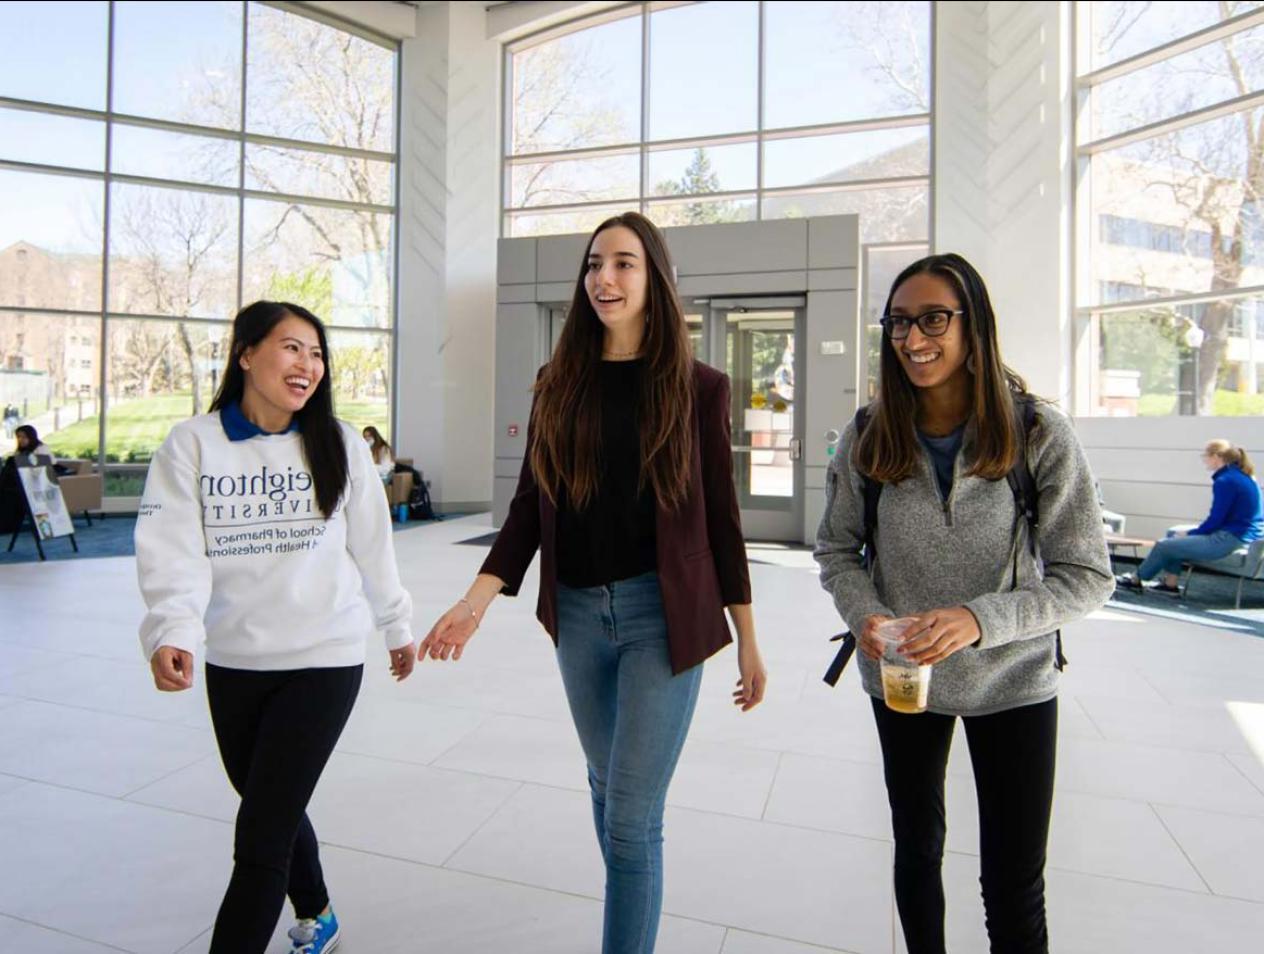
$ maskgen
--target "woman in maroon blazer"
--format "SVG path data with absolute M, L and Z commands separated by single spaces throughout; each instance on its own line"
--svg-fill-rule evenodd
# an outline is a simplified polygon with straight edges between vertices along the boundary
M 554 640 L 565 690 L 586 759 L 597 834 L 607 871 L 603 954 L 650 954 L 654 949 L 662 898 L 662 819 L 666 793 L 692 717 L 704 660 L 732 640 L 722 609 L 727 606 L 737 633 L 739 675 L 733 701 L 746 712 L 763 698 L 766 676 L 756 643 L 750 604 L 750 583 L 732 474 L 728 377 L 692 359 L 683 313 L 671 281 L 672 266 L 661 232 L 647 219 L 631 211 L 601 223 L 589 241 L 565 326 L 553 357 L 538 375 L 521 477 L 506 520 L 476 580 L 462 599 L 442 616 L 420 646 L 418 658 L 458 659 L 496 594 L 515 595 L 537 548 L 542 555 L 537 616 Z

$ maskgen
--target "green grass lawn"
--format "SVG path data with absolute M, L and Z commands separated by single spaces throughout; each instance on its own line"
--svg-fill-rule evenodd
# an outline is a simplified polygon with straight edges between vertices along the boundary
M 338 417 L 359 430 L 370 425 L 375 426 L 388 442 L 392 440 L 390 432 L 390 414 L 389 407 L 384 401 L 367 401 L 342 398 L 335 401 L 335 411 Z
M 191 395 L 177 393 L 112 402 L 107 413 L 107 460 L 115 462 L 140 462 L 150 459 L 173 426 L 191 415 Z M 58 457 L 96 458 L 98 442 L 98 417 L 93 416 L 54 432 L 40 435 Z M 389 440 L 389 408 L 382 402 L 344 400 L 338 403 L 338 415 L 358 429 L 370 424 L 375 425 Z
M 1233 416 L 1264 415 L 1264 394 L 1251 395 L 1225 390 L 1216 390 L 1213 400 L 1213 416 Z M 1175 395 L 1148 394 L 1140 397 L 1138 401 L 1138 416 L 1164 416 L 1173 414 L 1177 400 Z

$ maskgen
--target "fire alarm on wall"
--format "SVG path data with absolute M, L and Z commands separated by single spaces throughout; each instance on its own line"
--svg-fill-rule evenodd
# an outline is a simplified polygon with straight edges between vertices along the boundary
M 509 424 L 508 427 L 508 437 L 517 437 L 519 432 L 519 425 L 515 424 Z

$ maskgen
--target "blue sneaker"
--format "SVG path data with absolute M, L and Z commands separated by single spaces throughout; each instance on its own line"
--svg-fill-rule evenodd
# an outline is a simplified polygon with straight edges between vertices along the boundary
M 339 924 L 331 906 L 329 915 L 311 919 L 300 919 L 295 926 L 288 931 L 292 944 L 292 954 L 328 954 L 336 948 L 340 937 Z

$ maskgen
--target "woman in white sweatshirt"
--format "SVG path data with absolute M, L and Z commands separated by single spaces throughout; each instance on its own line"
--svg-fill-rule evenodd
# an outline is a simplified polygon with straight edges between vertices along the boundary
M 241 797 L 235 833 L 233 874 L 216 919 L 210 954 L 263 954 L 288 894 L 299 922 L 290 932 L 296 953 L 319 954 L 332 950 L 339 937 L 306 807 L 354 703 L 362 679 L 366 636 L 376 628 L 384 633 L 393 676 L 402 681 L 412 670 L 411 599 L 399 582 L 386 503 L 367 447 L 354 429 L 334 419 L 326 331 L 315 315 L 294 304 L 260 301 L 241 310 L 234 322 L 230 361 L 210 412 L 177 425 L 152 460 L 135 532 L 140 586 L 148 608 L 139 635 L 159 690 L 180 691 L 192 685 L 195 652 L 205 638 L 207 695 L 217 742 L 230 781 Z

